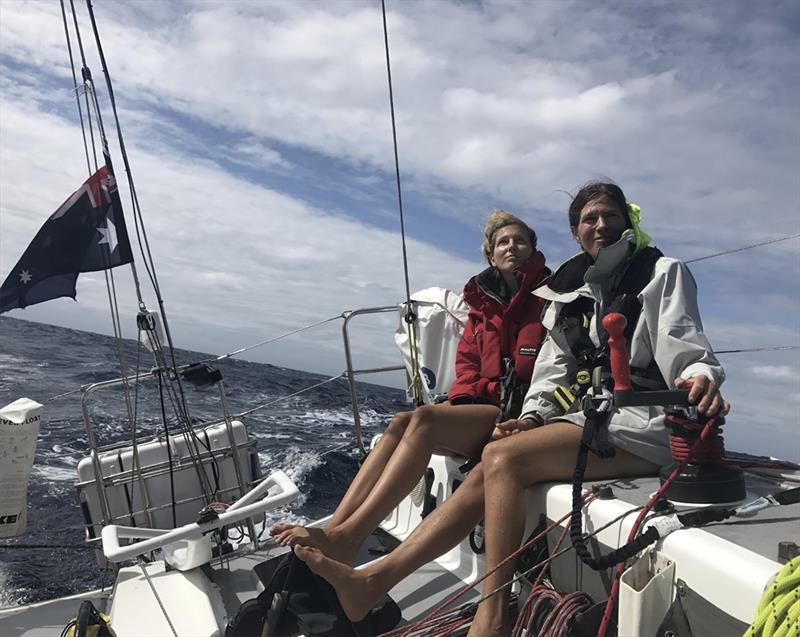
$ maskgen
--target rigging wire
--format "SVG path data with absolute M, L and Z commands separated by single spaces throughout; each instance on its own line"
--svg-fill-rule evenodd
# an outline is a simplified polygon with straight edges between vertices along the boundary
M 345 312 L 313 323 L 268 339 L 263 340 L 255 344 L 248 346 L 220 355 L 199 361 L 205 363 L 221 361 L 238 355 L 261 346 L 269 344 L 290 336 L 312 328 L 320 326 L 334 320 L 345 318 Z
M 409 347 L 412 365 L 411 384 L 409 388 L 412 392 L 418 405 L 422 403 L 423 386 L 419 368 L 416 322 L 411 299 L 404 217 L 396 125 L 393 91 L 385 0 L 381 0 L 384 41 L 392 131 L 397 195 L 399 212 L 406 297 L 406 311 L 405 320 L 408 326 L 409 340 Z
M 299 395 L 306 392 L 345 377 L 347 372 L 343 372 L 339 374 L 326 379 L 320 382 L 287 395 L 282 396 L 237 414 L 234 418 L 239 418 L 253 413 L 257 411 L 277 403 Z
M 73 21 L 82 64 L 82 70 L 81 72 L 85 89 L 87 81 L 91 81 L 91 76 L 89 71 L 83 46 L 82 39 L 73 0 L 70 0 L 70 4 Z M 98 162 L 94 137 L 94 133 L 91 118 L 91 112 L 89 104 L 89 98 L 87 93 L 84 89 L 84 96 L 86 103 L 86 115 L 91 143 L 90 145 L 94 161 L 94 171 L 89 170 L 89 175 L 98 169 Z
M 718 355 L 722 354 L 745 353 L 757 352 L 778 351 L 791 350 L 800 349 L 800 346 L 792 345 L 790 346 L 764 347 L 756 348 L 749 348 L 726 350 L 713 351 L 713 353 Z
M 401 184 L 399 160 L 393 92 L 388 37 L 388 32 L 386 16 L 385 0 L 381 0 L 382 13 L 387 74 L 390 106 L 395 167 L 397 194 L 400 220 L 404 273 L 405 279 L 406 299 L 410 307 L 411 300 L 405 232 L 404 215 Z
M 764 241 L 733 249 L 728 250 L 700 257 L 684 261 L 685 264 L 693 263 L 717 257 L 744 251 L 754 248 L 772 244 L 800 237 L 800 233 L 788 235 L 778 238 Z
M 75 95 L 85 154 L 87 165 L 87 171 L 90 175 L 92 173 L 84 119 L 81 106 L 73 53 L 69 31 L 64 0 L 60 0 L 60 4 L 70 64 L 70 68 L 73 79 L 73 90 Z
M 76 37 L 80 53 L 82 68 L 81 73 L 83 81 L 84 95 L 86 103 L 86 115 L 95 169 L 99 170 L 91 114 L 93 106 L 106 165 L 112 174 L 108 149 L 108 144 L 103 125 L 100 109 L 86 57 L 73 0 L 70 0 L 70 4 Z M 123 381 L 123 389 L 128 415 L 129 422 L 134 425 L 128 377 L 127 364 L 124 355 L 121 324 L 117 294 L 113 272 L 108 269 L 104 269 L 104 274 L 108 296 L 113 330 L 117 347 L 117 354 Z M 77 96 L 77 85 L 74 61 L 71 51 L 70 35 L 66 18 L 66 12 L 62 0 L 61 7 L 69 53 L 72 74 Z M 83 124 L 83 115 L 78 97 L 78 109 L 83 135 L 84 146 L 86 151 L 85 128 Z M 87 150 L 86 152 L 87 166 L 91 177 L 92 171 Z M 109 253 L 106 262 L 107 266 L 110 259 Z
M 150 277 L 156 296 L 166 338 L 173 369 L 177 370 L 178 366 L 175 356 L 173 342 L 162 295 L 158 283 L 153 260 L 139 204 L 130 164 L 123 137 L 110 75 L 106 62 L 92 5 L 91 0 L 87 0 L 87 7 L 94 34 L 103 73 L 105 78 L 119 143 L 133 204 L 133 212 L 137 233 L 137 237 L 144 261 L 145 267 Z M 189 410 L 180 376 L 176 374 L 170 381 L 174 380 L 180 396 L 179 402 L 186 422 L 186 426 L 190 426 Z M 145 308 L 134 263 L 131 263 L 132 270 L 141 311 Z M 141 224 L 141 233 L 138 231 Z

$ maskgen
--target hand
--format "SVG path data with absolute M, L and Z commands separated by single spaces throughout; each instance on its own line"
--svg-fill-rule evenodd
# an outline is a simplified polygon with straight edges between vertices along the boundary
M 501 423 L 497 423 L 492 433 L 492 439 L 500 439 L 540 426 L 534 419 L 527 418 L 525 419 L 511 419 Z
M 723 416 L 727 415 L 730 409 L 729 403 L 723 399 L 715 382 L 704 375 L 700 374 L 689 379 L 677 378 L 674 382 L 677 389 L 689 389 L 689 403 L 696 406 L 699 412 L 709 417 L 717 415 Z

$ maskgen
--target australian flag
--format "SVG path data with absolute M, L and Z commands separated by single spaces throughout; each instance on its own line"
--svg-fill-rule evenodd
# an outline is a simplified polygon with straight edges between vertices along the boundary
M 64 296 L 76 298 L 76 283 L 79 273 L 103 270 L 132 262 L 133 258 L 114 175 L 106 165 L 86 180 L 50 217 L 44 224 L 0 288 L 0 313 Z

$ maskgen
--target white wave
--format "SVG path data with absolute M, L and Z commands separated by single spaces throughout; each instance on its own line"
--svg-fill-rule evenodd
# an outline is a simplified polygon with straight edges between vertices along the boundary
M 311 521 L 308 517 L 298 514 L 286 507 L 281 507 L 281 508 L 268 512 L 266 528 L 268 529 L 276 523 L 281 522 L 289 524 L 306 525 Z
M 323 461 L 321 452 L 313 450 L 302 450 L 299 446 L 293 445 L 279 452 L 278 457 L 271 458 L 263 452 L 259 453 L 263 464 L 266 459 L 273 468 L 280 468 L 298 485 L 302 483 L 308 474 L 321 465 Z
M 75 481 L 77 477 L 75 468 L 53 465 L 46 465 L 36 464 L 32 467 L 31 476 L 39 479 L 43 481 L 59 482 L 68 481 Z
M 294 437 L 290 434 L 278 433 L 262 432 L 258 432 L 250 431 L 250 434 L 254 437 L 258 439 L 267 439 L 284 440 L 291 439 Z
M 9 608 L 18 606 L 23 598 L 24 590 L 12 589 L 8 584 L 8 574 L 7 567 L 0 561 L 0 609 Z
M 27 359 L 9 354 L 4 354 L 0 353 L 0 365 L 18 365 L 23 364 L 28 362 Z
M 82 455 L 84 452 L 71 447 L 66 445 L 55 444 L 52 448 L 52 451 L 61 455 L 69 454 L 70 455 Z

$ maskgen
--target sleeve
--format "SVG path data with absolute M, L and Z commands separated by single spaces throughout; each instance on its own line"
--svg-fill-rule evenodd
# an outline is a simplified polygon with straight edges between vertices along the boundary
M 725 379 L 724 370 L 716 358 L 704 333 L 697 303 L 697 288 L 694 278 L 686 265 L 678 260 L 662 258 L 657 264 L 654 278 L 642 292 L 641 299 L 654 359 L 666 382 L 670 385 L 675 378 L 688 378 L 701 374 L 712 380 L 719 386 Z
M 478 398 L 489 398 L 495 400 L 492 390 L 498 391 L 490 385 L 498 385 L 481 376 L 481 358 L 477 340 L 474 320 L 470 317 L 466 325 L 457 349 L 455 366 L 456 370 L 456 379 L 448 393 L 449 400 L 454 404 L 475 402 Z
M 537 414 L 545 421 L 549 418 L 562 414 L 564 410 L 551 400 L 552 393 L 558 386 L 569 386 L 575 370 L 576 362 L 567 345 L 562 329 L 557 326 L 550 331 L 545 339 L 538 356 L 534 368 L 530 387 L 523 402 L 520 418 L 522 419 Z

